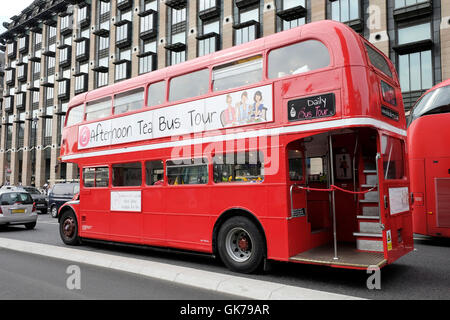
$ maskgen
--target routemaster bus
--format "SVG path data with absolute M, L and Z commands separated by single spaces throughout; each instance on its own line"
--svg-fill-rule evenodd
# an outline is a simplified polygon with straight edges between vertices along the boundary
M 65 244 L 75 245 L 85 238 L 201 252 L 218 256 L 229 269 L 248 274 L 272 260 L 359 269 L 392 263 L 413 249 L 406 142 L 406 122 L 398 77 L 392 63 L 377 49 L 346 25 L 332 21 L 323 21 L 306 25 L 259 39 L 76 96 L 70 101 L 61 144 L 61 161 L 76 163 L 80 171 L 80 199 L 67 203 L 59 212 L 60 235 Z
M 450 78 L 429 90 L 419 99 L 410 113 L 408 131 L 408 138 L 409 160 L 411 172 L 411 187 L 413 203 L 413 231 L 418 234 L 441 237 L 450 237 L 450 125 Z

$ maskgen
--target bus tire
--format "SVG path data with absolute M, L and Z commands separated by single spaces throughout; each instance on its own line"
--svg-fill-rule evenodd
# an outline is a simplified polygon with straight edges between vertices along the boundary
M 63 242 L 67 245 L 78 245 L 81 243 L 80 238 L 78 234 L 78 223 L 75 215 L 72 210 L 65 210 L 62 214 L 61 218 L 59 222 L 59 226 L 60 236 Z
M 245 217 L 239 216 L 235 216 L 225 221 L 219 230 L 217 242 L 219 256 L 226 266 L 233 271 L 244 273 L 252 273 L 260 266 L 264 258 L 264 251 L 265 249 L 264 238 L 260 231 L 252 221 Z

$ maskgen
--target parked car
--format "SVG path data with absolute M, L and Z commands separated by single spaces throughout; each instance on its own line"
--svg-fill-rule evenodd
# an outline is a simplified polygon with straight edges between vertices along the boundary
M 38 216 L 36 210 L 33 199 L 29 193 L 24 191 L 16 190 L 4 189 L 0 189 L 0 225 L 12 225 L 23 224 L 28 229 L 33 229 L 36 225 Z
M 48 207 L 50 211 L 52 217 L 56 218 L 58 214 L 59 209 L 65 202 L 69 201 L 73 198 L 75 194 L 79 193 L 79 183 L 58 183 L 53 186 L 50 191 L 48 197 L 49 205 Z
M 42 213 L 46 215 L 48 208 L 48 196 L 39 191 L 38 189 L 32 186 L 15 186 L 5 185 L 7 186 L 3 186 L 0 190 L 21 191 L 28 192 L 31 196 L 35 204 L 37 210 Z

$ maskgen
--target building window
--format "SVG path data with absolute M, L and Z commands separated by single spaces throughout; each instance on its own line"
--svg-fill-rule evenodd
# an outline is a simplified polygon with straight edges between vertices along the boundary
M 219 19 L 214 21 L 206 21 L 202 23 L 202 36 L 197 37 L 198 41 L 198 56 L 201 56 L 212 53 L 219 50 L 220 28 L 220 23 Z
M 280 31 L 283 30 L 288 30 L 295 27 L 306 24 L 306 0 L 279 0 L 278 10 L 277 15 L 280 19 L 279 18 L 280 22 L 277 27 Z
M 246 8 L 238 9 L 238 24 L 236 24 L 232 27 L 235 29 L 234 34 L 234 39 L 235 45 L 242 44 L 259 38 L 260 20 L 259 3 L 256 7 L 254 6 Z
M 156 59 L 157 57 L 156 52 L 157 48 L 156 41 L 142 41 L 142 48 L 143 48 L 142 52 L 138 55 L 139 59 L 139 74 L 147 73 L 156 69 Z
M 170 17 L 171 17 L 169 34 L 170 44 L 165 47 L 168 51 L 168 65 L 174 65 L 186 61 L 186 8 L 179 9 L 179 10 L 171 8 L 171 12 Z
M 399 55 L 399 70 L 400 84 L 403 92 L 416 91 L 422 91 L 431 88 L 433 83 L 432 53 L 430 49 L 426 51 L 418 52 L 407 54 Z
M 343 22 L 347 22 L 361 18 L 360 11 L 361 0 L 336 0 L 331 2 L 331 16 L 332 20 Z
M 404 7 L 413 5 L 418 4 L 425 2 L 427 2 L 430 0 L 395 0 L 395 6 L 394 8 L 396 9 Z

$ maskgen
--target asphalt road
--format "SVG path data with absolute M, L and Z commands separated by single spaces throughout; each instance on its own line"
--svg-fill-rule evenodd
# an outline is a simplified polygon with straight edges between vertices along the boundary
M 55 300 L 78 299 L 113 300 L 117 299 L 124 300 L 175 300 L 236 299 L 238 298 L 227 294 L 212 293 L 207 290 L 203 290 L 177 284 L 170 282 L 136 275 L 129 273 L 77 263 L 77 264 L 62 260 L 49 258 L 42 256 L 23 253 L 4 249 L 0 249 L 0 300 Z
M 366 285 L 368 274 L 363 271 L 359 271 L 318 266 L 278 262 L 272 264 L 272 270 L 263 274 L 245 275 L 250 278 L 281 283 L 294 286 L 370 299 L 394 300 L 399 299 L 450 299 L 450 241 L 423 237 L 415 242 L 415 250 L 392 264 L 381 269 L 381 290 L 369 290 Z M 196 269 L 236 275 L 225 267 L 218 259 L 214 259 L 208 256 L 175 252 L 166 252 L 152 249 L 94 243 L 88 243 L 76 249 L 92 251 L 194 268 Z M 49 244 L 59 246 L 65 246 L 59 238 L 58 227 L 56 220 L 47 215 L 39 215 L 38 224 L 35 230 L 26 230 L 21 226 L 8 227 L 0 229 L 0 237 Z M 161 299 L 180 299 L 174 290 L 174 296 L 166 296 L 161 292 Z M 202 299 L 202 293 L 195 291 L 196 295 L 189 295 L 189 299 Z M 64 263 L 55 268 L 65 270 Z M 97 270 L 100 278 L 103 271 Z M 171 294 L 169 287 L 165 293 Z M 214 298 L 207 294 L 206 299 Z M 62 277 L 68 277 L 63 271 Z M 57 284 L 61 286 L 61 278 Z M 93 276 L 98 274 L 93 270 Z M 153 299 L 148 296 L 144 299 Z

